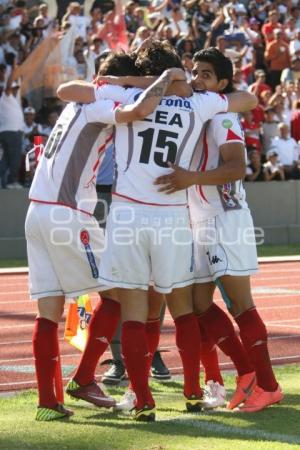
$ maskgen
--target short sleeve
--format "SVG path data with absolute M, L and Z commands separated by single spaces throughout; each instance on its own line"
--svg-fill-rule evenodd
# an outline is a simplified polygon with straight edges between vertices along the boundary
M 127 104 L 132 96 L 136 93 L 140 91 L 135 88 L 125 88 L 121 86 L 114 85 L 108 84 L 103 84 L 99 86 L 95 86 L 95 97 L 96 101 L 102 99 L 110 99 L 114 101 L 119 102 L 123 104 Z
M 119 104 L 119 102 L 115 102 L 112 100 L 99 100 L 95 102 L 84 106 L 83 107 L 85 111 L 86 117 L 88 123 L 94 122 L 98 122 L 106 124 L 116 124 L 115 114 L 116 108 Z
M 227 143 L 240 143 L 244 144 L 244 135 L 240 123 L 239 119 L 237 114 L 231 113 L 225 114 L 219 114 L 214 117 L 211 122 L 211 126 L 213 127 L 213 132 L 214 138 L 218 147 L 219 147 Z
M 226 95 L 210 92 L 203 92 L 199 93 L 195 93 L 194 98 L 196 103 L 196 107 L 201 117 L 203 122 L 212 119 L 217 113 L 226 112 L 228 111 L 228 101 Z

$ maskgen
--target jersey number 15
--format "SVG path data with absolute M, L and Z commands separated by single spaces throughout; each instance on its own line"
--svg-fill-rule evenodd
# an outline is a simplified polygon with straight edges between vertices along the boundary
M 154 162 L 159 166 L 164 167 L 168 167 L 168 162 L 175 163 L 177 152 L 177 143 L 169 139 L 178 139 L 178 133 L 163 130 L 159 130 L 156 145 L 157 148 L 165 149 L 166 148 L 168 149 L 167 154 L 164 160 L 164 152 L 160 151 L 154 151 Z M 149 128 L 144 131 L 138 133 L 138 136 L 142 137 L 143 141 L 142 146 L 139 162 L 142 163 L 147 164 L 149 163 L 151 151 L 153 143 L 154 133 L 155 129 Z

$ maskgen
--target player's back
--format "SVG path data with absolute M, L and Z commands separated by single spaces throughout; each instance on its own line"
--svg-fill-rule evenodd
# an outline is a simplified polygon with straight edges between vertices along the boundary
M 171 172 L 168 162 L 177 164 L 184 168 L 189 168 L 193 154 L 196 150 L 203 123 L 218 112 L 227 110 L 227 101 L 225 97 L 210 93 L 196 93 L 188 98 L 184 98 L 175 96 L 163 97 L 159 105 L 154 112 L 143 120 L 125 124 L 117 124 L 115 134 L 115 162 L 116 166 L 114 187 L 113 191 L 116 195 L 142 203 L 162 205 L 183 205 L 187 203 L 186 191 L 182 191 L 169 195 L 158 191 L 158 187 L 153 183 L 158 176 Z M 95 95 L 106 96 L 122 103 L 132 104 L 143 91 L 135 89 L 124 89 L 114 86 L 107 86 L 99 90 Z
M 97 104 L 83 106 L 75 103 L 68 104 L 61 114 L 47 142 L 36 171 L 29 194 L 31 200 L 49 203 L 60 204 L 84 211 L 92 214 L 96 205 L 97 197 L 95 189 L 95 180 L 98 168 L 100 152 L 105 149 L 105 145 L 112 133 L 112 128 L 105 123 L 101 121 L 101 110 L 107 108 L 103 115 L 104 120 L 113 102 L 104 100 Z

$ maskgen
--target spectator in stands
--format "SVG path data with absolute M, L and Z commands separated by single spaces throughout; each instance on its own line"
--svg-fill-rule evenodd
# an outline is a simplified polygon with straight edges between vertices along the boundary
M 264 91 L 270 91 L 271 93 L 271 87 L 267 84 L 266 83 L 266 75 L 264 71 L 260 69 L 255 71 L 254 75 L 255 79 L 255 82 L 250 85 L 248 90 L 257 96 L 260 102 L 261 102 L 261 95 L 262 95 Z
M 300 54 L 300 31 L 299 27 L 296 31 L 295 36 L 290 41 L 289 45 L 289 49 L 291 57 L 296 56 Z
M 289 47 L 284 38 L 284 34 L 281 29 L 274 29 L 274 39 L 268 43 L 266 48 L 265 55 L 266 60 L 269 62 L 269 83 L 273 90 L 274 90 L 276 86 L 280 84 L 280 79 L 282 71 L 290 66 L 290 60 Z
M 290 67 L 284 69 L 282 72 L 281 76 L 280 81 L 284 84 L 289 81 L 295 82 L 295 81 L 300 79 L 300 55 L 294 54 L 291 59 L 291 63 Z
M 268 16 L 268 20 L 262 27 L 262 33 L 264 37 L 266 44 L 270 43 L 275 39 L 275 35 L 274 31 L 275 29 L 279 30 L 283 29 L 282 25 L 279 21 L 279 15 L 276 9 L 269 11 Z
M 192 61 L 193 55 L 190 53 L 183 53 L 181 57 L 181 59 L 183 66 L 185 70 L 187 80 L 190 81 L 192 77 L 191 72 L 192 72 L 193 64 L 193 59 Z
M 253 147 L 251 147 L 249 152 L 248 153 L 249 163 L 247 166 L 246 171 L 246 175 L 245 180 L 248 181 L 265 181 L 264 170 L 261 160 L 261 156 L 259 152 Z
M 88 17 L 82 14 L 82 7 L 80 3 L 78 2 L 71 2 L 68 7 L 67 12 L 64 16 L 62 20 L 63 24 L 65 22 L 71 23 L 70 24 L 75 26 L 76 30 L 78 36 L 82 37 L 85 42 L 87 39 L 87 29 L 90 25 L 91 21 L 90 17 Z
M 298 99 L 294 101 L 293 105 L 293 109 L 291 117 L 291 135 L 293 139 L 295 139 L 296 142 L 300 143 L 300 100 Z
M 58 112 L 56 111 L 49 111 L 48 116 L 47 114 L 46 122 L 43 128 L 42 133 L 44 135 L 49 136 L 51 132 L 54 127 L 59 116 Z
M 24 135 L 23 144 L 23 149 L 24 151 L 28 150 L 28 147 L 32 145 L 34 135 L 38 135 L 42 134 L 43 130 L 41 125 L 35 122 L 36 112 L 34 108 L 29 106 L 25 108 L 24 109 L 24 126 L 23 131 Z
M 265 109 L 264 115 L 265 113 L 264 121 L 262 125 L 262 138 L 263 154 L 266 154 L 270 148 L 273 139 L 279 135 L 278 126 L 278 121 L 276 121 L 275 116 L 275 109 L 270 106 L 266 108 Z
M 275 151 L 278 155 L 281 164 L 282 164 L 286 180 L 287 179 L 300 179 L 300 172 L 299 168 L 300 164 L 299 151 L 299 146 L 295 140 L 289 136 L 289 127 L 284 123 L 282 122 L 278 124 L 279 136 L 274 138 L 272 142 L 270 150 Z
M 285 176 L 283 168 L 281 164 L 278 160 L 278 154 L 273 150 L 269 150 L 267 153 L 267 162 L 263 164 L 264 175 L 265 177 L 265 181 L 274 181 L 274 180 L 278 181 L 285 180 Z
M 257 151 L 261 152 L 260 133 L 260 123 L 255 120 L 251 111 L 242 114 L 241 124 L 245 135 L 245 139 L 246 147 L 250 148 L 254 147 Z
M 20 101 L 18 97 L 19 84 L 13 81 L 16 66 L 14 65 L 3 92 L 0 99 L 0 144 L 3 150 L 3 156 L 0 165 L 0 182 L 2 186 L 10 189 L 22 187 L 18 181 L 18 177 L 22 155 L 24 120 L 23 112 Z

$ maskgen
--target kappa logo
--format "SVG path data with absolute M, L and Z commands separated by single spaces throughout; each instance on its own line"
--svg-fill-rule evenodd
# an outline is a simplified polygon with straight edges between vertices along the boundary
M 209 261 L 211 265 L 216 264 L 223 261 L 222 260 L 221 258 L 220 258 L 216 255 L 211 256 L 209 251 L 206 252 L 206 253 L 208 257 Z

